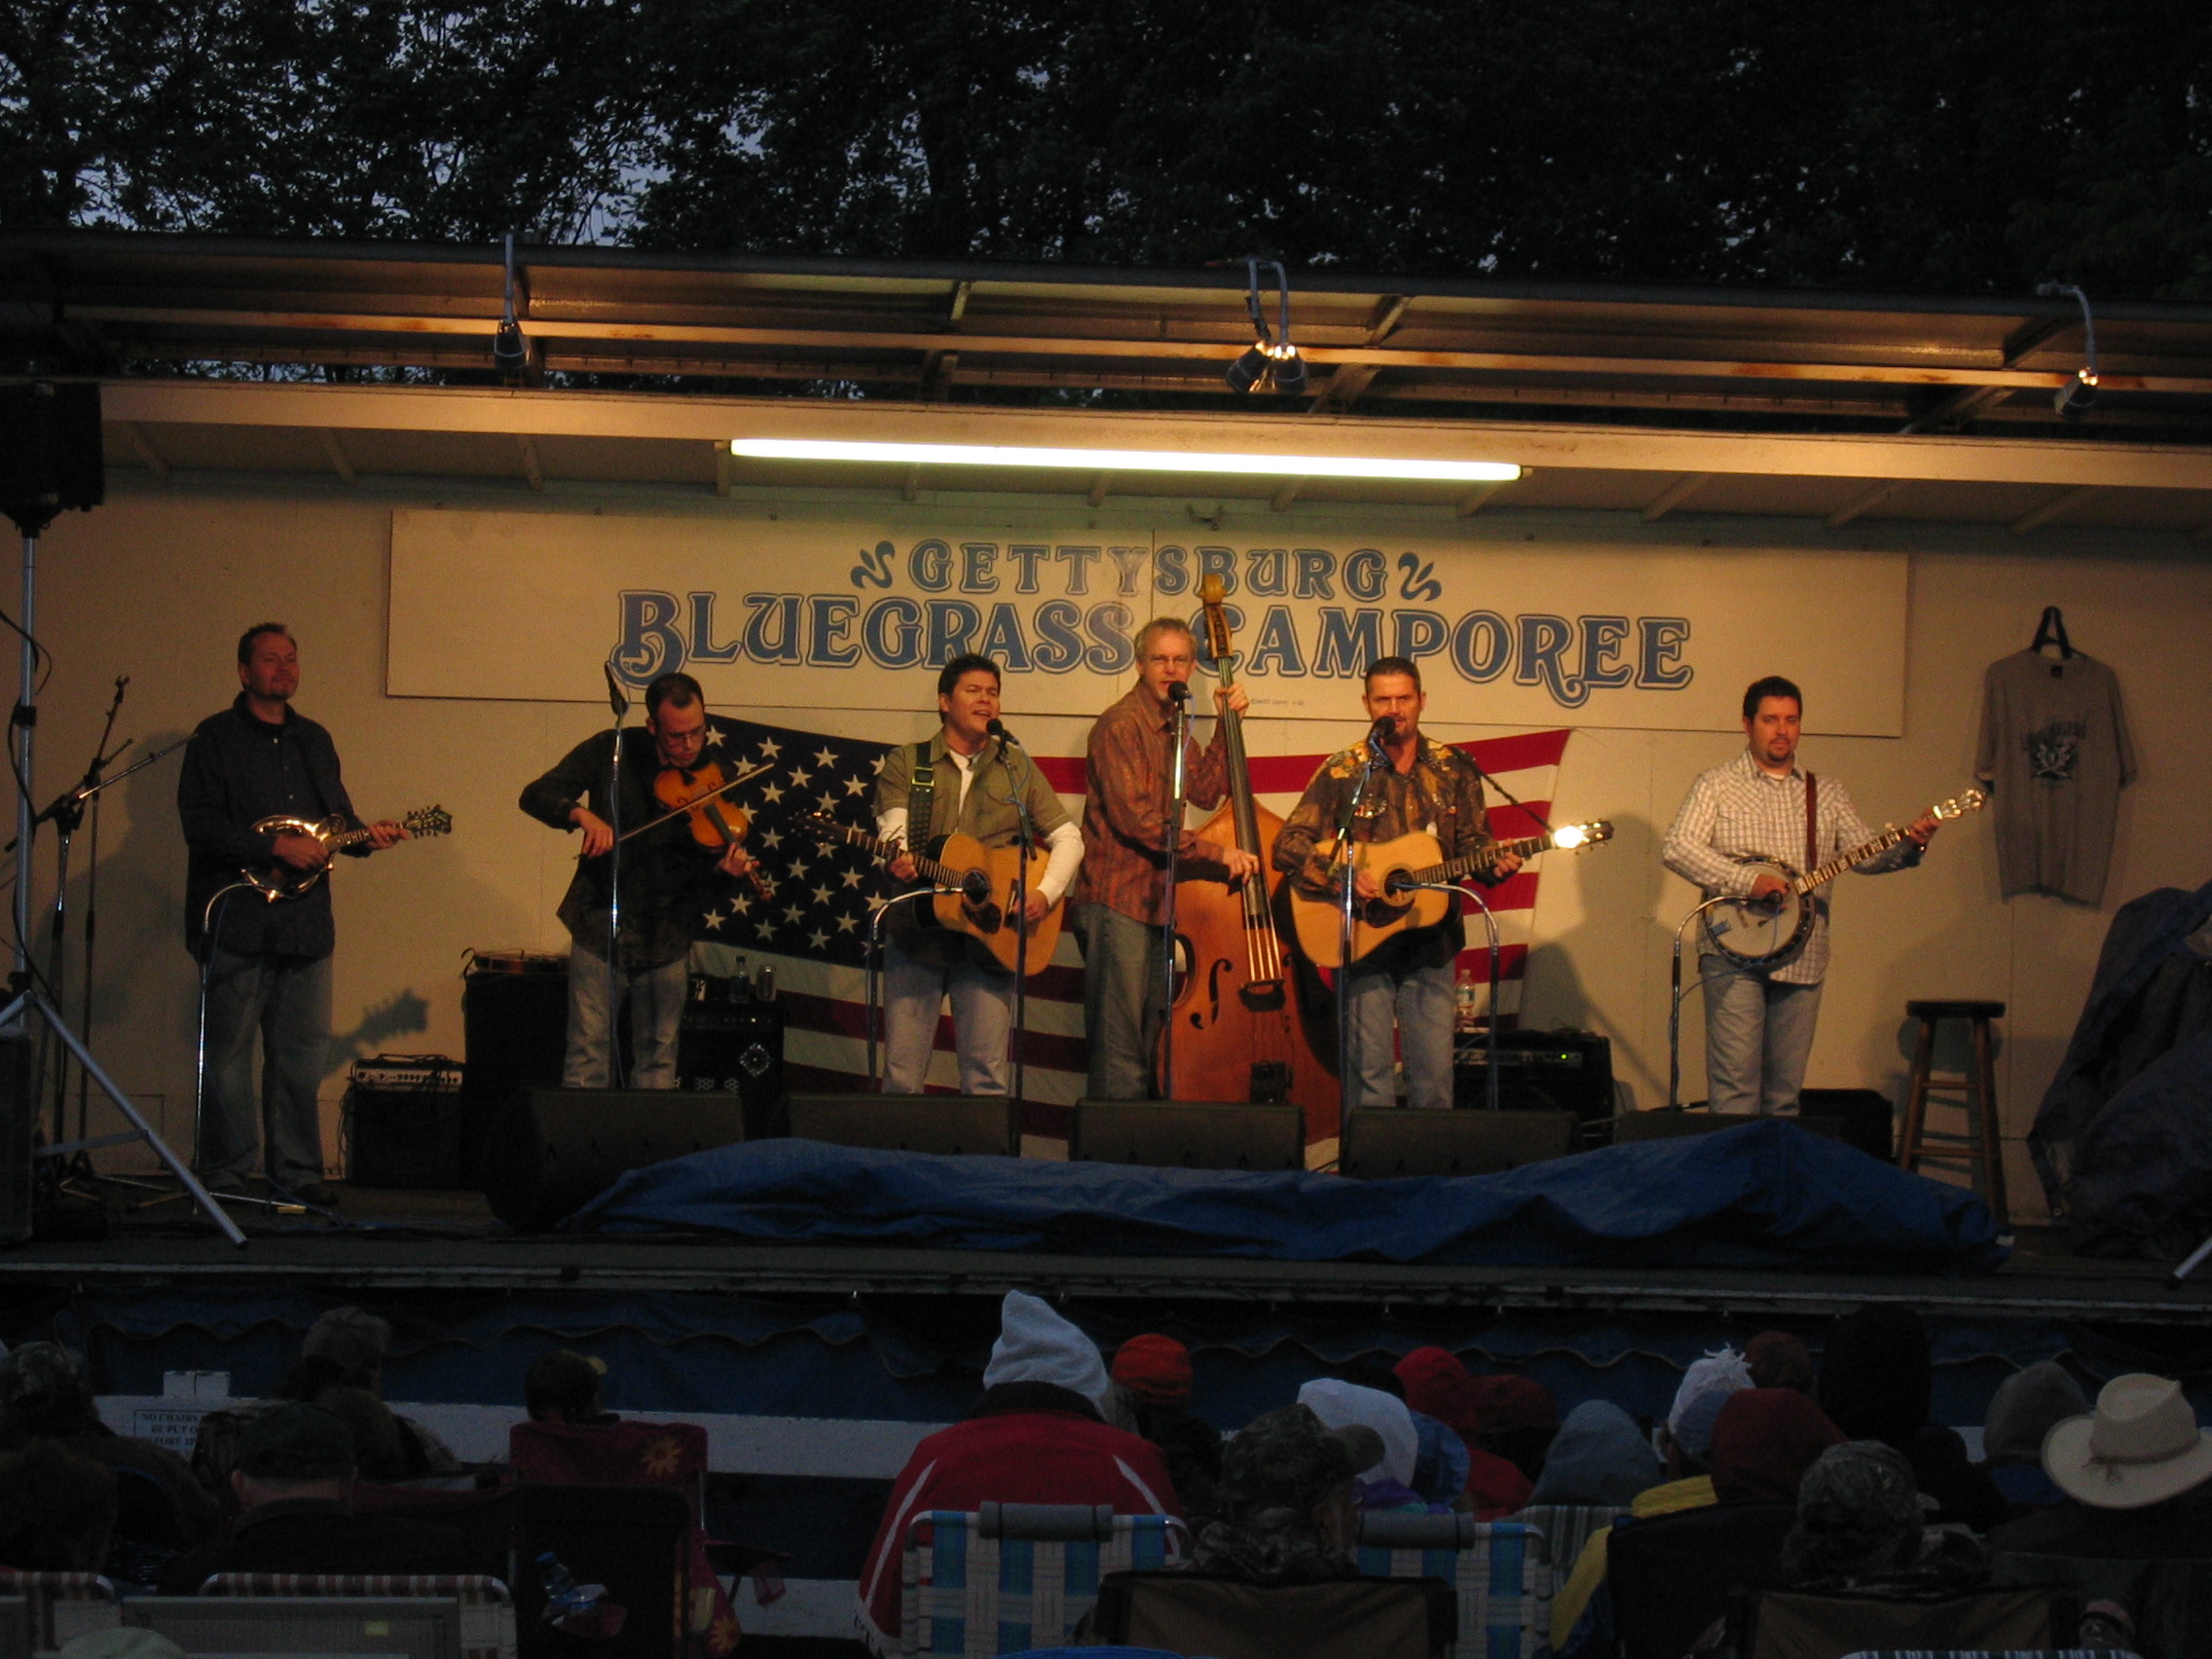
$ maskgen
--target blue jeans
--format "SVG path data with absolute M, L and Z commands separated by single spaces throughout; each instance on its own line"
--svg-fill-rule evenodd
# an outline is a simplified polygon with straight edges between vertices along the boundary
M 936 1038 L 940 1011 L 950 996 L 961 1091 L 964 1095 L 1006 1095 L 1010 1086 L 1009 1041 L 1012 1028 L 1014 977 L 964 936 L 940 933 L 931 938 L 911 929 L 893 931 L 885 941 L 885 1091 L 909 1094 L 922 1092 Z
M 1454 1103 L 1454 1027 L 1456 997 L 1454 965 L 1449 962 L 1432 967 L 1393 970 L 1354 966 L 1349 985 L 1351 1067 L 1358 1082 L 1355 1105 L 1394 1107 L 1397 1098 L 1392 1059 L 1402 1057 L 1409 1104 L 1417 1108 L 1451 1108 Z
M 1756 972 L 1732 969 L 1717 955 L 1699 958 L 1705 1001 L 1710 1111 L 1720 1114 L 1766 1115 L 1793 1108 L 1800 1094 L 1815 1033 L 1822 985 L 1778 982 Z
M 206 1095 L 200 1124 L 195 1169 L 210 1188 L 234 1187 L 250 1176 L 267 1141 L 266 1172 L 272 1184 L 289 1189 L 324 1176 L 317 1093 L 327 1068 L 332 986 L 330 956 L 308 958 L 260 953 L 243 954 L 217 947 L 208 970 L 206 1011 Z M 255 1037 L 262 1048 L 260 1113 L 255 1112 Z
M 1163 1013 L 1161 929 L 1148 926 L 1104 904 L 1090 902 L 1076 908 L 1074 922 L 1085 959 L 1085 1014 L 1089 1061 L 1086 1097 L 1106 1100 L 1137 1100 L 1152 1096 L 1154 1061 Z
M 578 943 L 572 943 L 568 984 L 569 1006 L 562 1086 L 571 1088 L 605 1088 L 608 1084 L 614 1009 L 618 993 L 626 993 L 631 1017 L 632 1064 L 627 1087 L 643 1089 L 675 1088 L 681 1022 L 688 987 L 688 955 L 649 970 L 622 972 L 617 987 L 607 962 Z

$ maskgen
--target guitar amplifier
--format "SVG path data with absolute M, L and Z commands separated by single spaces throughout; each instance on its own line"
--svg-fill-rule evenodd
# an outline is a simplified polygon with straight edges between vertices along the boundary
M 341 1111 L 341 1159 L 348 1182 L 359 1187 L 451 1189 L 465 1186 L 463 1149 L 462 1064 L 446 1056 L 432 1055 L 382 1055 L 353 1062 Z
M 786 1011 L 782 1001 L 760 1002 L 738 1000 L 730 995 L 731 981 L 700 978 L 693 980 L 694 997 L 686 1004 L 678 1038 L 678 1087 L 687 1091 L 728 1093 L 740 1096 L 758 1124 L 754 1138 L 773 1130 L 756 1117 L 784 1096 L 784 1038 Z
M 1500 1106 L 1523 1110 L 1561 1110 L 1572 1112 L 1581 1124 L 1611 1119 L 1615 1107 L 1609 1038 L 1587 1032 L 1564 1029 L 1551 1031 L 1502 1030 L 1497 1038 Z M 1482 1033 L 1460 1033 L 1455 1041 L 1455 1106 L 1480 1109 L 1488 1103 L 1488 1049 Z

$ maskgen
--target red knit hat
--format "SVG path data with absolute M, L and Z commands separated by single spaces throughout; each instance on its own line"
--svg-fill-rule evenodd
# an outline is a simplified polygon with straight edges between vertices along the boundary
M 1130 1338 L 1119 1347 L 1112 1365 L 1111 1378 L 1139 1399 L 1158 1404 L 1183 1404 L 1191 1393 L 1193 1371 L 1188 1350 L 1182 1344 L 1163 1335 L 1149 1333 Z

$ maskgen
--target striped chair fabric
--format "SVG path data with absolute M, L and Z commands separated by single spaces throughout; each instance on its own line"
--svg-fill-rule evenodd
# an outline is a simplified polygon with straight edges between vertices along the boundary
M 901 1651 L 979 1659 L 1066 1642 L 1096 1601 L 1100 1578 L 1108 1572 L 1164 1567 L 1171 1553 L 1183 1554 L 1187 1529 L 1179 1519 L 1162 1515 L 1124 1516 L 1099 1506 L 991 1504 L 978 1512 L 930 1511 L 912 1519 L 903 1555 Z
M 1478 1524 L 1465 1515 L 1397 1515 L 1383 1512 L 1363 1514 L 1357 1560 L 1361 1573 L 1373 1576 L 1440 1578 L 1456 1586 L 1458 1638 L 1449 1659 L 1548 1659 L 1553 1579 L 1552 1560 L 1544 1532 L 1518 1520 Z
M 0 1568 L 0 1596 L 24 1598 L 28 1608 L 33 1649 L 50 1652 L 82 1636 L 121 1627 L 122 1619 L 119 1592 L 113 1582 L 101 1574 L 78 1571 L 36 1571 Z
M 214 1597 L 432 1597 L 458 1600 L 461 1610 L 462 1659 L 516 1659 L 517 1643 L 513 1606 L 508 1587 L 496 1577 L 420 1574 L 317 1574 L 240 1572 L 214 1574 L 200 1587 L 199 1595 Z
M 1592 1534 L 1633 1513 L 1629 1508 L 1598 1505 L 1530 1505 L 1507 1519 L 1536 1528 L 1544 1532 L 1554 1574 L 1554 1589 L 1570 1575 Z
M 2112 1648 L 2065 1648 L 2060 1649 L 2005 1650 L 1985 1649 L 1914 1650 L 1900 1649 L 1868 1649 L 1845 1656 L 1845 1659 L 2141 1659 L 2130 1650 Z

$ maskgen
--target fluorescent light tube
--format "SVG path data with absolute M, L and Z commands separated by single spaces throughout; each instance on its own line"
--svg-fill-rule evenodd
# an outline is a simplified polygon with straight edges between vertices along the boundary
M 949 444 L 763 438 L 737 438 L 729 446 L 733 456 L 779 461 L 832 461 L 935 465 L 1057 468 L 1091 471 L 1240 474 L 1285 477 L 1385 479 L 1469 483 L 1504 483 L 1520 478 L 1521 467 L 1509 462 L 1391 458 Z

